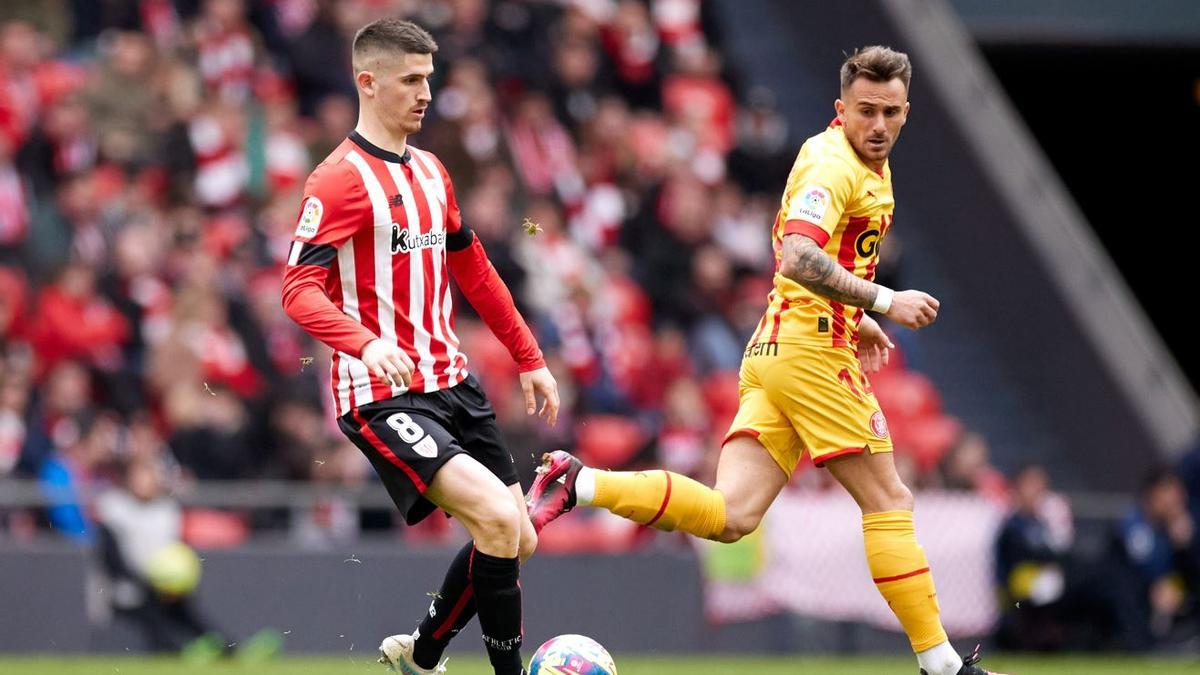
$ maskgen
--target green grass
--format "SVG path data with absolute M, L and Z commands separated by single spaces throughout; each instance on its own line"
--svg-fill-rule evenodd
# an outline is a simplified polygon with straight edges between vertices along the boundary
M 224 663 L 213 665 L 190 665 L 174 659 L 130 658 L 65 658 L 41 657 L 0 658 L 0 672 L 28 675 L 183 675 L 215 673 L 269 675 L 328 675 L 366 673 L 384 675 L 387 671 L 375 662 L 370 652 L 341 657 L 289 658 L 254 664 Z M 915 662 L 910 658 L 840 658 L 795 656 L 778 658 L 697 657 L 625 657 L 617 655 L 620 675 L 878 675 L 882 674 L 915 675 Z M 1153 673 L 1157 675 L 1194 675 L 1200 671 L 1200 661 L 1131 658 L 1122 656 L 1052 657 L 997 655 L 986 660 L 985 665 L 1016 675 L 1130 675 L 1138 673 Z M 449 675 L 491 675 L 490 670 L 482 658 L 451 657 Z

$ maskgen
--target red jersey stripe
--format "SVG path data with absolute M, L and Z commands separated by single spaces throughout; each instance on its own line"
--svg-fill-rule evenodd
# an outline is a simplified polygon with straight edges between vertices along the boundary
M 408 227 L 399 233 L 403 236 L 407 236 L 410 243 L 410 250 L 405 257 L 408 275 L 407 314 L 412 342 L 416 353 L 413 359 L 416 369 L 411 387 L 414 391 L 432 392 L 436 390 L 437 380 L 433 367 L 434 358 L 430 348 L 431 335 L 426 325 L 426 317 L 430 312 L 426 294 L 427 278 L 424 265 L 425 249 L 415 243 L 420 242 L 423 228 L 410 167 L 389 163 L 387 168 L 399 190 L 403 208 L 408 218 Z M 403 284 L 398 275 L 397 287 Z
M 856 246 L 857 239 L 870 225 L 871 219 L 864 217 L 850 217 L 841 237 L 838 256 L 838 263 L 852 275 L 855 271 L 857 253 Z M 833 320 L 833 346 L 839 347 L 848 345 L 846 334 L 846 308 L 843 303 L 831 302 L 831 307 L 834 313 Z
M 407 475 L 419 492 L 423 494 L 426 490 L 427 486 L 413 468 L 396 455 L 392 451 L 377 435 L 360 413 L 357 408 L 352 409 L 353 416 L 359 426 L 362 435 L 382 456 L 395 466 L 399 468 Z
M 790 220 L 785 223 L 783 235 L 794 234 L 798 234 L 806 236 L 814 240 L 822 249 L 827 244 L 831 235 L 818 225 L 802 220 Z
M 459 360 L 458 341 L 451 328 L 452 306 L 446 263 L 446 251 L 444 247 L 434 251 L 433 286 L 430 306 L 433 311 L 432 331 L 433 339 L 445 352 L 445 367 L 437 370 L 440 385 L 444 381 L 446 386 L 452 386 L 461 380 L 460 371 L 456 364 Z M 420 150 L 413 150 L 413 157 L 422 178 L 423 191 L 430 209 L 432 222 L 444 223 L 448 200 L 444 183 L 440 179 L 440 174 L 431 156 Z M 445 233 L 444 226 L 438 230 Z
M 787 311 L 790 306 L 790 300 L 784 299 L 781 303 L 779 309 L 774 317 L 772 331 L 768 342 L 776 342 L 778 337 L 782 316 Z
M 422 250 L 422 261 L 425 272 L 425 278 L 429 283 L 424 286 L 425 304 L 429 311 L 425 313 L 423 326 L 430 336 L 430 352 L 436 365 L 448 363 L 448 353 L 440 325 L 441 313 L 437 292 L 441 283 L 442 270 L 438 268 L 442 262 L 444 246 Z M 415 159 L 407 165 L 415 179 L 411 185 L 422 223 L 427 223 L 431 226 L 426 232 L 437 234 L 444 234 L 442 209 L 435 196 L 430 194 L 432 187 L 428 185 L 428 181 L 421 179 L 423 173 L 423 164 L 420 159 Z M 432 367 L 434 389 L 446 386 L 444 367 Z
M 385 189 L 376 175 L 371 159 L 356 151 L 347 154 L 347 159 L 357 169 L 369 199 L 374 227 L 360 229 L 354 238 L 360 243 L 356 247 L 356 266 L 363 272 L 356 276 L 356 281 L 365 288 L 369 286 L 372 292 L 365 293 L 360 301 L 360 310 L 363 316 L 362 324 L 377 335 L 389 341 L 395 341 L 395 312 L 392 303 L 393 265 L 389 255 L 384 255 L 391 249 L 390 234 L 391 218 L 385 194 Z M 405 390 L 371 377 L 371 400 L 384 400 Z

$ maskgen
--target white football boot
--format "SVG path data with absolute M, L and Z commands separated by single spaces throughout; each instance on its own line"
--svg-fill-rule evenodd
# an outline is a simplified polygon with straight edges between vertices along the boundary
M 390 669 L 402 675 L 442 675 L 446 673 L 445 661 L 431 669 L 425 669 L 416 665 L 412 657 L 414 648 L 415 636 L 410 634 L 391 635 L 384 639 L 379 647 L 380 663 L 388 665 Z

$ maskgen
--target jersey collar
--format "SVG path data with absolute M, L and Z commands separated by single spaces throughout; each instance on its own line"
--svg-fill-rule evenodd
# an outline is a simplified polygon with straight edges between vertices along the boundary
M 385 161 L 396 163 L 405 164 L 411 160 L 411 154 L 407 148 L 402 156 L 374 145 L 355 130 L 350 133 L 349 138 L 356 144 L 365 151 L 370 154 Z

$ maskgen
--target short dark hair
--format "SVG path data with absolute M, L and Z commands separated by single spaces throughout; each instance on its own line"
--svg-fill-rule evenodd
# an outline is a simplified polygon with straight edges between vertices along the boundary
M 389 51 L 402 53 L 423 54 L 432 54 L 438 52 L 438 45 L 430 33 L 413 22 L 394 18 L 383 18 L 368 24 L 357 32 L 353 41 L 352 56 L 355 71 L 362 70 L 362 62 L 367 55 L 373 52 Z
M 886 82 L 897 78 L 901 80 L 907 90 L 911 80 L 912 66 L 908 55 L 885 46 L 866 46 L 855 51 L 847 57 L 840 70 L 841 90 L 846 91 L 856 79 L 863 77 L 874 82 Z

